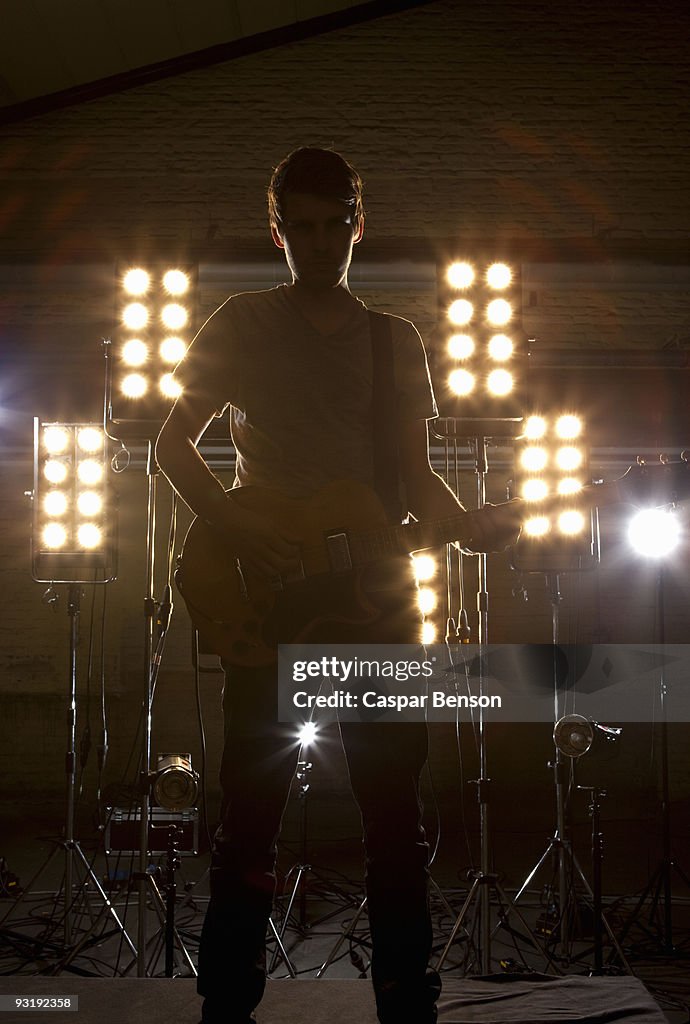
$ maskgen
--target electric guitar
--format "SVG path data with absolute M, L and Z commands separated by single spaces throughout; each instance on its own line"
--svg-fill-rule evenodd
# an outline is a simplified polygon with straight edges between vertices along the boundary
M 407 567 L 407 583 L 410 579 L 408 554 L 456 540 L 462 548 L 473 550 L 488 529 L 495 534 L 516 535 L 527 510 L 536 506 L 519 499 L 438 520 L 391 525 L 376 493 L 364 484 L 348 480 L 334 482 L 304 500 L 266 489 L 250 487 L 232 488 L 232 500 L 245 509 L 268 517 L 277 525 L 284 524 L 301 540 L 299 571 L 269 579 L 240 564 L 231 549 L 207 523 L 197 517 L 188 530 L 175 577 L 204 649 L 222 656 L 232 663 L 249 666 L 269 665 L 275 660 L 278 643 L 362 641 L 362 630 L 371 626 L 371 642 L 386 642 L 375 626 L 382 613 L 375 594 L 367 591 L 364 582 L 369 567 L 397 561 Z M 548 511 L 563 505 L 590 507 L 624 503 L 659 506 L 690 495 L 690 463 L 674 463 L 632 465 L 619 480 L 583 487 L 575 496 L 546 498 L 538 507 Z

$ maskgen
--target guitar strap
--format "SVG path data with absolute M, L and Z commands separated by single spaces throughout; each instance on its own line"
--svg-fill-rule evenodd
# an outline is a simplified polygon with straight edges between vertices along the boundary
M 404 498 L 402 481 L 400 477 L 397 428 L 398 418 L 391 325 L 389 316 L 369 310 L 369 314 L 372 354 L 373 378 L 373 439 L 374 487 L 392 522 L 400 523 L 407 515 L 407 506 Z

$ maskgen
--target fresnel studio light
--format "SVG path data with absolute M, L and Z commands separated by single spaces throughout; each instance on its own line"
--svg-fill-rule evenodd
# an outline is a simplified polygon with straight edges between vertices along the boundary
M 118 271 L 117 326 L 114 340 L 106 345 L 106 428 L 109 435 L 119 440 L 154 440 L 173 402 L 179 395 L 180 389 L 173 375 L 174 368 L 184 357 L 194 332 L 195 312 L 196 268 L 190 265 L 144 267 L 140 265 Z

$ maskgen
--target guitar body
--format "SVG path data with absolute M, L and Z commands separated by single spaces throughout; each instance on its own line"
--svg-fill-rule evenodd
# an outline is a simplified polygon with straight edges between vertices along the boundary
M 281 524 L 300 539 L 303 574 L 271 581 L 242 567 L 216 532 L 200 519 L 194 520 L 186 537 L 175 578 L 198 633 L 202 647 L 236 664 L 251 666 L 269 665 L 276 659 L 278 643 L 366 641 L 368 626 L 370 642 L 387 642 L 386 630 L 377 629 L 387 612 L 391 596 L 400 604 L 401 595 L 414 596 L 414 585 L 410 561 L 406 554 L 395 560 L 401 573 L 397 585 L 369 593 L 365 586 L 370 570 L 356 565 L 362 559 L 357 547 L 357 534 L 388 522 L 379 498 L 368 486 L 351 481 L 336 481 L 307 499 L 292 498 L 277 491 L 251 487 L 233 488 L 232 501 L 272 520 L 278 528 Z M 345 567 L 348 557 L 355 565 Z M 347 548 L 343 563 L 343 547 Z

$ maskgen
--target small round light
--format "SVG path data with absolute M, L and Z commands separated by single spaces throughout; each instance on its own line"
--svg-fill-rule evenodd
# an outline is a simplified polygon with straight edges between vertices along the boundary
M 149 317 L 149 313 L 147 307 L 138 302 L 134 302 L 127 305 L 123 311 L 122 319 L 125 326 L 131 330 L 139 330 L 147 325 Z
M 456 262 L 451 264 L 447 271 L 447 280 L 452 287 L 458 289 L 464 289 L 470 287 L 474 280 L 475 276 L 475 272 L 471 264 L 464 262 Z
M 524 533 L 530 537 L 537 538 L 545 536 L 550 530 L 550 523 L 547 517 L 543 516 L 537 516 L 526 521 L 523 527 Z
M 123 280 L 123 288 L 129 295 L 138 296 L 144 295 L 148 290 L 150 286 L 150 274 L 142 268 L 133 268 L 125 273 Z
M 546 467 L 548 460 L 548 454 L 546 449 L 538 446 L 532 446 L 524 449 L 520 456 L 520 462 L 523 468 L 529 472 L 540 472 Z
M 491 337 L 488 347 L 489 356 L 496 361 L 504 361 L 508 359 L 512 356 L 514 347 L 511 339 L 506 334 L 497 334 Z
M 455 395 L 462 396 L 467 396 L 473 391 L 476 381 L 474 375 L 465 369 L 452 370 L 448 377 L 448 387 Z
M 63 491 L 50 491 L 45 494 L 43 505 L 45 514 L 49 516 L 56 517 L 64 515 L 67 509 L 67 498 Z
M 547 423 L 543 416 L 536 415 L 532 415 L 527 418 L 524 427 L 524 436 L 530 440 L 537 440 L 541 438 L 545 435 L 547 428 Z
M 185 326 L 188 320 L 188 313 L 186 309 L 178 303 L 168 303 L 163 308 L 161 312 L 161 320 L 166 328 L 174 331 L 179 330 Z
M 556 464 L 563 472 L 571 472 L 577 469 L 582 465 L 583 457 L 582 451 L 575 447 L 568 446 L 560 448 L 556 454 Z
M 560 513 L 558 520 L 558 528 L 563 535 L 573 536 L 580 533 L 584 530 L 585 522 L 584 514 L 577 510 L 567 510 Z
M 521 490 L 521 495 L 524 500 L 531 501 L 541 501 L 547 496 L 548 490 L 547 483 L 543 479 L 537 478 L 525 480 Z
M 53 455 L 60 454 L 67 449 L 70 439 L 70 435 L 68 431 L 61 427 L 50 426 L 44 429 L 43 434 L 43 444 L 47 452 Z
M 178 296 L 186 293 L 189 287 L 189 278 L 187 274 L 178 269 L 171 269 L 164 274 L 163 279 L 163 288 L 171 295 Z
M 68 474 L 68 464 L 63 461 L 55 459 L 46 460 L 44 467 L 44 475 L 46 480 L 53 484 L 60 484 L 64 482 Z
M 420 610 L 422 614 L 427 615 L 433 611 L 437 603 L 437 597 L 435 593 L 431 588 L 424 587 L 419 589 L 417 597 L 419 610 Z
M 102 480 L 104 471 L 103 465 L 95 460 L 91 459 L 86 459 L 79 463 L 77 471 L 77 475 L 81 483 L 88 486 L 93 486 Z
M 493 325 L 498 326 L 503 326 L 509 322 L 512 316 L 512 308 L 510 303 L 504 299 L 494 299 L 488 305 L 486 311 L 487 320 Z
M 513 388 L 513 377 L 511 373 L 504 369 L 498 369 L 490 372 L 487 379 L 487 388 L 490 394 L 499 397 L 509 394 Z
M 315 741 L 317 731 L 315 722 L 311 721 L 308 721 L 304 723 L 299 732 L 298 738 L 302 747 L 308 746 Z
M 132 373 L 123 378 L 120 386 L 123 394 L 128 398 L 135 399 L 143 397 L 147 391 L 148 387 L 148 383 L 145 377 L 140 374 Z
M 141 339 L 137 338 L 127 340 L 122 349 L 122 358 L 125 365 L 135 367 L 143 365 L 146 361 L 148 357 L 148 347 Z
M 101 514 L 103 502 L 101 495 L 93 491 L 85 491 L 80 493 L 77 499 L 77 507 L 80 514 L 86 518 L 93 518 Z
M 78 447 L 82 451 L 93 454 L 102 450 L 103 442 L 103 434 L 101 430 L 95 427 L 83 427 L 78 431 L 77 440 Z
M 67 531 L 62 525 L 55 523 L 49 523 L 44 528 L 42 532 L 42 537 L 43 547 L 48 549 L 55 550 L 62 548 L 66 544 L 67 538 Z
M 558 482 L 557 489 L 557 493 L 561 495 L 571 495 L 579 492 L 583 486 L 581 481 L 573 477 L 564 477 Z
M 436 561 L 431 555 L 425 554 L 417 554 L 413 556 L 413 562 L 414 570 L 417 581 L 422 582 L 430 580 L 435 574 L 437 570 L 437 565 Z
M 450 322 L 458 326 L 464 326 L 470 322 L 474 313 L 474 308 L 471 302 L 465 299 L 458 299 L 451 303 L 448 309 L 447 315 Z
M 176 399 L 182 394 L 182 385 L 177 381 L 172 373 L 168 373 L 161 377 L 159 385 L 161 393 L 167 398 Z
M 102 532 L 100 528 L 93 523 L 84 523 L 77 529 L 77 539 L 80 546 L 85 549 L 92 550 L 100 546 L 102 542 Z
M 171 336 L 164 339 L 160 346 L 160 355 L 164 362 L 171 364 L 178 364 L 184 357 L 187 350 L 187 344 L 182 338 L 175 336 Z
M 453 358 L 459 360 L 467 359 L 474 353 L 475 345 L 473 338 L 466 334 L 454 334 L 449 338 L 448 345 L 448 354 Z
M 428 645 L 436 642 L 437 632 L 436 625 L 431 621 L 426 621 L 422 624 L 421 631 L 421 644 Z
M 582 428 L 582 421 L 576 415 L 567 414 L 558 418 L 555 425 L 555 430 L 558 437 L 564 440 L 572 440 L 580 435 Z
M 509 286 L 512 280 L 512 272 L 509 266 L 504 263 L 494 263 L 488 269 L 486 273 L 486 279 L 488 286 L 496 290 L 504 289 Z

